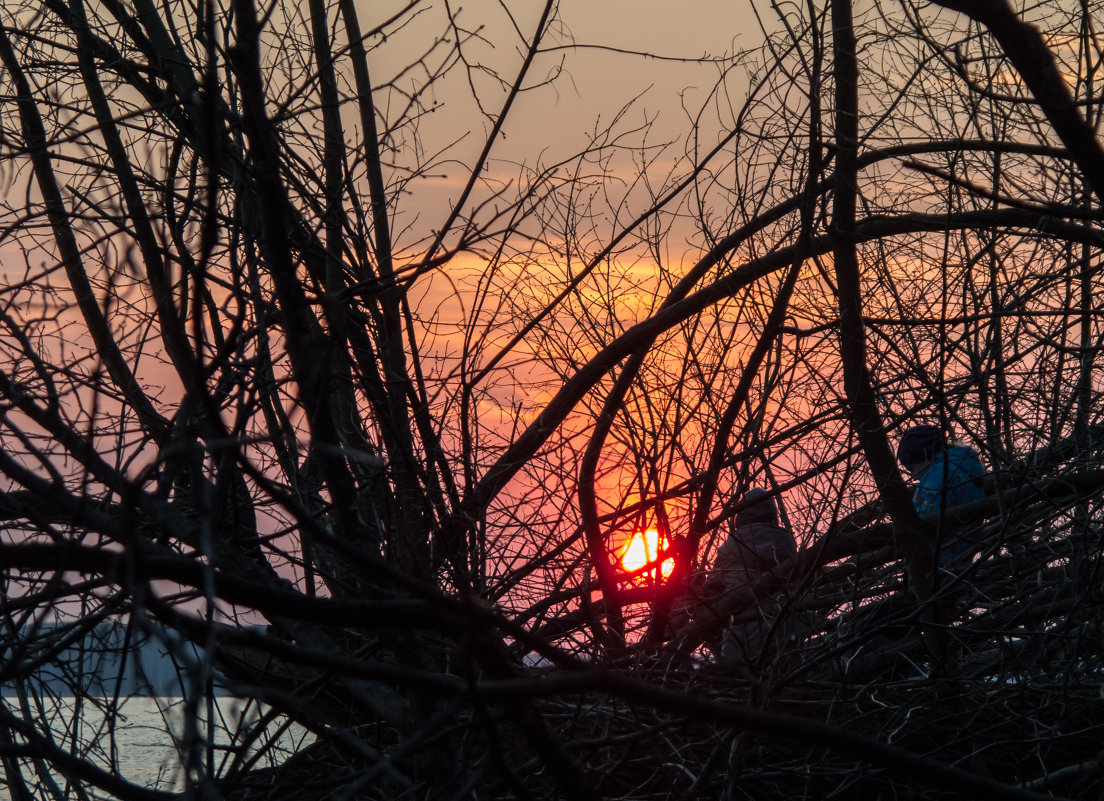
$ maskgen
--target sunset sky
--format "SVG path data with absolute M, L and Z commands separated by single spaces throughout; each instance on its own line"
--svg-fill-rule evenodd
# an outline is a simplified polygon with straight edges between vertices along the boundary
M 588 142 L 588 133 L 609 123 L 632 98 L 642 95 L 622 121 L 621 127 L 656 121 L 649 142 L 680 140 L 689 127 L 687 114 L 695 113 L 735 51 L 756 47 L 763 38 L 749 0 L 734 3 L 721 0 L 693 0 L 689 2 L 564 0 L 559 6 L 559 24 L 553 27 L 525 85 L 540 83 L 562 60 L 563 70 L 553 84 L 522 95 L 511 110 L 503 135 L 493 148 L 491 169 L 512 177 L 518 164 L 548 163 L 577 151 Z M 507 3 L 514 24 L 497 0 L 451 3 L 452 10 L 468 31 L 478 30 L 483 40 L 469 45 L 465 54 L 482 69 L 473 70 L 472 82 L 485 104 L 483 119 L 473 103 L 467 73 L 457 69 L 432 93 L 438 107 L 419 129 L 428 152 L 464 137 L 455 154 L 464 158 L 478 153 L 503 94 L 489 74 L 493 70 L 501 81 L 511 81 L 522 59 L 523 37 L 531 37 L 544 5 L 536 0 Z M 375 84 L 394 79 L 403 89 L 424 75 L 408 69 L 413 54 L 421 54 L 447 26 L 443 3 L 420 8 L 412 22 L 390 36 L 369 55 Z M 407 4 L 397 1 L 387 4 L 362 4 L 362 28 L 367 31 Z M 415 202 L 426 203 L 429 187 L 423 187 Z M 737 67 L 728 80 L 731 85 L 743 73 Z M 688 63 L 707 56 L 712 63 Z M 447 180 L 435 187 L 447 191 Z

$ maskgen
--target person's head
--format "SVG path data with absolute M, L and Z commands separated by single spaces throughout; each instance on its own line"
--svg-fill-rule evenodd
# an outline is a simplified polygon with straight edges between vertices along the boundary
M 760 488 L 752 488 L 746 492 L 741 500 L 739 510 L 736 515 L 736 524 L 756 523 L 756 522 L 778 524 L 778 508 L 775 501 L 767 490 Z
M 902 434 L 898 447 L 897 455 L 900 462 L 910 473 L 914 474 L 933 461 L 945 448 L 945 440 L 943 432 L 938 426 L 925 424 L 911 427 Z

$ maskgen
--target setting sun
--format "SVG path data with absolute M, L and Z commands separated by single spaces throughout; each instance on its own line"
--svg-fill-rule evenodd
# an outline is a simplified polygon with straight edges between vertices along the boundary
M 649 529 L 643 532 L 638 532 L 633 535 L 622 548 L 620 555 L 621 564 L 626 571 L 631 572 L 638 570 L 657 558 L 661 549 L 667 545 L 664 539 L 656 529 Z M 662 562 L 661 571 L 664 578 L 669 577 L 673 571 L 675 564 L 674 559 L 667 559 Z

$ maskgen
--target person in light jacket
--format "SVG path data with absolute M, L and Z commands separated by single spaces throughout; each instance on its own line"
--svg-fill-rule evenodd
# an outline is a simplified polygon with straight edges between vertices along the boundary
M 729 593 L 755 583 L 761 574 L 794 557 L 797 551 L 793 533 L 779 524 L 778 506 L 765 489 L 753 488 L 744 495 L 729 535 L 719 549 L 707 587 L 707 593 L 715 596 Z M 758 658 L 779 610 L 778 601 L 760 593 L 761 597 L 749 598 L 748 606 L 732 615 L 732 621 L 722 634 L 719 661 L 728 666 L 744 666 Z

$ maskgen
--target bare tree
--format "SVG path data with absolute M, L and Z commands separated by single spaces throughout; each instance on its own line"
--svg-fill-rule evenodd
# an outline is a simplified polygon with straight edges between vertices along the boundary
M 713 82 L 655 118 L 631 98 L 569 153 L 511 144 L 527 102 L 544 102 L 572 79 L 565 58 L 593 44 L 574 40 L 555 1 L 469 10 L 415 0 L 363 21 L 357 3 L 45 2 L 7 5 L 0 20 L 0 145 L 3 163 L 0 413 L 4 579 L 0 763 L 11 798 L 431 798 L 1039 797 L 1099 795 L 1100 572 L 1100 182 L 1101 44 L 1096 3 L 854 4 L 846 0 L 755 8 L 763 44 L 725 57 L 676 58 Z M 981 452 L 992 471 L 987 499 L 935 519 L 918 517 L 892 448 L 898 431 L 932 421 Z M 769 488 L 802 549 L 741 591 L 701 597 L 702 578 L 750 486 Z M 159 787 L 125 766 L 126 717 L 141 693 L 181 698 L 167 721 L 179 756 Z M 737 674 L 714 663 L 710 645 L 727 625 L 760 618 L 771 597 L 763 646 Z M 964 524 L 979 532 L 975 553 L 948 566 L 935 559 L 947 531 Z M 656 531 L 645 565 L 620 559 L 634 536 Z M 638 63 L 665 55 L 604 46 L 605 56 Z

